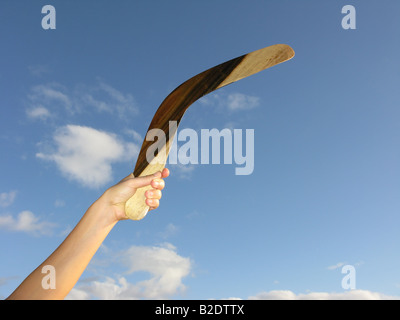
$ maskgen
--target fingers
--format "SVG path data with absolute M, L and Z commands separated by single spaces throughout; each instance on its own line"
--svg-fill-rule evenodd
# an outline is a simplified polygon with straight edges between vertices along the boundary
M 153 210 L 158 208 L 160 203 L 159 204 L 159 199 L 146 199 L 146 201 L 145 201 L 147 206 L 149 206 L 149 210 Z
M 151 210 L 155 209 L 159 207 L 159 200 L 160 200 L 162 196 L 162 192 L 160 191 L 165 188 L 165 183 L 163 179 L 169 176 L 169 171 L 166 167 L 161 173 L 161 178 L 156 178 L 151 181 L 151 185 L 153 189 L 148 190 L 145 194 L 146 198 L 146 203 L 150 208 Z
M 145 194 L 146 198 L 151 199 L 156 199 L 160 200 L 162 196 L 162 192 L 160 190 L 154 189 L 150 189 L 152 190 L 147 190 Z
M 162 174 L 162 178 L 166 178 L 168 177 L 170 173 L 168 168 L 164 168 L 161 173 Z
M 151 181 L 151 185 L 153 189 L 163 190 L 165 186 L 165 183 L 163 179 L 154 179 Z
M 164 189 L 165 185 L 165 183 L 163 179 L 169 176 L 169 171 L 166 167 L 161 173 L 161 178 L 156 178 L 151 181 L 151 186 L 155 189 L 161 190 Z
M 154 209 L 158 208 L 159 204 L 159 200 L 160 200 L 162 196 L 162 192 L 161 191 L 164 187 L 164 181 L 161 179 L 155 179 L 157 180 L 153 180 L 151 184 L 154 189 L 147 190 L 145 194 L 146 198 L 146 204 L 151 208 L 149 209 Z
M 139 177 L 135 177 L 132 173 L 120 181 L 120 184 L 124 185 L 129 186 L 129 191 L 127 195 L 127 200 L 135 193 L 137 189 L 150 185 L 152 189 L 146 191 L 145 195 L 146 199 L 145 201 L 147 206 L 149 206 L 151 210 L 155 209 L 159 207 L 160 201 L 162 195 L 161 190 L 163 190 L 165 186 L 165 183 L 163 179 L 168 177 L 170 173 L 168 169 L 164 168 L 163 170 L 150 175 Z

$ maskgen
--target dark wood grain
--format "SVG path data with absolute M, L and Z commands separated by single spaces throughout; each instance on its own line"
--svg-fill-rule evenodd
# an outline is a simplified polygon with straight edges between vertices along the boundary
M 242 56 L 217 66 L 202 73 L 188 80 L 175 89 L 162 103 L 155 114 L 147 132 L 152 129 L 159 129 L 163 130 L 169 142 L 169 121 L 176 121 L 178 125 L 187 109 L 197 100 L 203 96 L 217 89 L 218 87 L 236 67 L 240 64 L 244 57 Z M 144 140 L 137 161 L 134 171 L 134 176 L 139 176 L 144 170 L 152 159 L 146 159 L 146 152 L 149 146 L 158 142 L 148 141 Z M 162 148 L 162 145 L 157 145 L 158 150 Z

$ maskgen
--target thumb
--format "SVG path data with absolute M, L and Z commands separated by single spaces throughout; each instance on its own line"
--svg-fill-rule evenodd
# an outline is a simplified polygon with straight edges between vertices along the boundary
M 162 175 L 161 172 L 160 172 L 153 173 L 155 174 L 139 177 L 134 177 L 130 179 L 129 179 L 125 181 L 129 181 L 130 187 L 132 187 L 136 189 L 139 188 L 144 187 L 151 184 L 152 180 L 154 179 L 161 178 Z

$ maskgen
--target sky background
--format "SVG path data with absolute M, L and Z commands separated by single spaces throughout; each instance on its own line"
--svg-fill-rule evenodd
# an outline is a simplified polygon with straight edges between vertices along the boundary
M 255 172 L 246 176 L 235 176 L 236 165 L 171 165 L 160 208 L 139 222 L 123 220 L 114 228 L 68 297 L 72 299 L 158 299 L 375 298 L 400 297 L 400 226 L 400 65 L 398 59 L 400 48 L 400 1 L 328 1 L 306 0 L 232 1 L 122 1 L 42 1 L 2 0 L 0 6 L 0 296 L 4 299 L 60 244 L 91 204 L 108 188 L 133 171 L 137 155 L 148 126 L 161 101 L 179 84 L 202 71 L 232 58 L 277 43 L 290 44 L 297 54 L 294 59 L 215 92 L 195 103 L 184 116 L 179 129 L 255 129 Z M 56 8 L 56 30 L 43 30 L 41 8 L 48 3 Z M 342 7 L 349 4 L 356 7 L 356 30 L 343 30 L 342 25 Z M 342 289 L 343 265 L 353 265 L 356 271 L 356 291 Z

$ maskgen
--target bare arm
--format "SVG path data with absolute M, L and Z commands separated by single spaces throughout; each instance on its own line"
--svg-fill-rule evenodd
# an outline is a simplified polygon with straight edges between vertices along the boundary
M 131 175 L 124 179 L 119 183 L 109 189 L 95 202 L 90 207 L 76 226 L 56 250 L 36 269 L 31 273 L 7 299 L 64 299 L 74 286 L 85 269 L 93 256 L 109 233 L 118 221 L 126 219 L 125 210 L 125 202 L 135 193 L 136 189 L 151 184 L 153 189 L 146 192 L 146 203 L 152 209 L 159 207 L 159 201 L 164 184 L 164 180 L 169 174 L 168 169 L 164 169 L 162 173 L 159 172 L 151 176 L 135 178 Z M 42 267 L 48 265 L 52 266 L 56 273 L 56 289 L 44 289 L 42 286 L 42 280 L 45 275 L 42 272 Z

